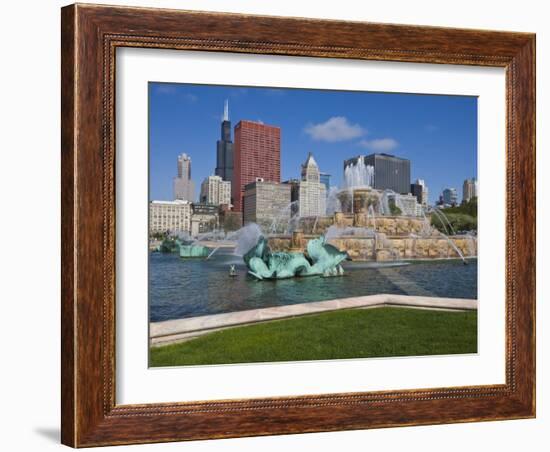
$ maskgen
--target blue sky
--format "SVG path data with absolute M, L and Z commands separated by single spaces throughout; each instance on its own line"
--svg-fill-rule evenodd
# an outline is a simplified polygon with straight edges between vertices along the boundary
M 229 110 L 232 127 L 241 119 L 256 120 L 281 127 L 281 162 L 282 180 L 299 176 L 301 164 L 311 150 L 322 172 L 331 173 L 331 185 L 340 185 L 343 174 L 343 161 L 353 156 L 384 152 L 411 160 L 411 179 L 424 178 L 430 192 L 430 202 L 434 203 L 444 188 L 453 187 L 457 189 L 461 200 L 463 179 L 477 176 L 477 97 L 464 96 L 422 95 L 320 90 L 286 89 L 155 83 L 149 83 L 149 115 L 150 199 L 172 199 L 172 180 L 176 173 L 176 155 L 186 152 L 192 158 L 192 178 L 195 182 L 197 198 L 201 181 L 213 173 L 216 165 L 216 143 L 220 135 L 220 123 L 225 99 L 229 99 Z

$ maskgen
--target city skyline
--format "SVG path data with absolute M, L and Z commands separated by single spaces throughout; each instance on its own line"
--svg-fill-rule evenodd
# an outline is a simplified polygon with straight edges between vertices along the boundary
M 331 186 L 341 186 L 344 160 L 360 155 L 386 152 L 411 161 L 411 183 L 418 178 L 424 179 L 429 189 L 429 203 L 434 204 L 445 187 L 461 186 L 464 180 L 477 176 L 477 98 L 470 97 L 333 91 L 168 84 L 149 83 L 150 112 L 149 121 L 150 143 L 150 199 L 171 199 L 171 182 L 175 174 L 177 156 L 184 153 L 191 157 L 194 183 L 199 186 L 204 179 L 216 173 L 216 144 L 220 137 L 220 125 L 227 114 L 224 104 L 225 98 L 229 99 L 231 111 L 230 115 L 232 140 L 235 126 L 241 120 L 256 121 L 281 128 L 281 181 L 299 177 L 301 166 L 309 152 L 313 152 L 321 172 L 331 173 Z

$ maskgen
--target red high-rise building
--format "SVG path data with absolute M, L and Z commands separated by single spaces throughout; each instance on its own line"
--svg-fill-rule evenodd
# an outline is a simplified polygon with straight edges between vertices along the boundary
M 265 181 L 280 183 L 280 128 L 253 121 L 242 120 L 234 127 L 234 174 L 232 184 L 232 197 L 235 211 L 242 211 L 245 185 L 256 181 L 259 177 Z

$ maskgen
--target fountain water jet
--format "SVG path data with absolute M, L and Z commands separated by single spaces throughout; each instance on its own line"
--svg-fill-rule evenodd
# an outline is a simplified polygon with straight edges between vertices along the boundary
M 441 222 L 447 233 L 450 231 L 450 235 L 456 235 L 456 233 L 451 223 L 448 218 L 443 212 L 442 210 L 437 207 L 434 206 L 432 210 L 437 215 Z M 445 220 L 449 227 L 448 231 L 443 220 Z
M 370 165 L 365 165 L 364 160 L 364 156 L 359 156 L 355 164 L 347 166 L 344 171 L 344 188 L 370 187 L 374 187 L 374 167 Z
M 274 234 L 282 232 L 282 233 L 287 234 L 292 231 L 296 219 L 299 220 L 298 201 L 292 201 L 283 209 L 280 212 L 273 220 L 269 228 L 269 234 Z M 281 232 L 279 229 L 281 225 L 282 221 L 286 221 L 285 229 Z
M 237 242 L 234 251 L 234 255 L 244 256 L 250 249 L 256 245 L 259 239 L 262 235 L 261 229 L 256 223 L 251 223 L 235 231 L 231 235 L 230 240 L 234 240 Z

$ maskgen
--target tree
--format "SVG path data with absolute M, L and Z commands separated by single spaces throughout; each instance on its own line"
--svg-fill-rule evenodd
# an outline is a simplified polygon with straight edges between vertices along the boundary
M 452 208 L 445 209 L 444 214 L 455 232 L 464 231 L 477 231 L 477 217 L 462 213 L 451 213 Z M 452 233 L 445 221 L 445 225 L 439 215 L 432 213 L 431 218 L 431 224 L 442 233 Z
M 390 213 L 395 216 L 398 216 L 402 214 L 402 210 L 397 206 L 394 199 L 390 199 L 388 200 L 388 204 L 390 211 Z
M 236 231 L 242 227 L 242 215 L 238 212 L 226 212 L 223 216 L 223 223 L 222 228 L 227 232 L 232 231 Z
M 477 218 L 477 197 L 475 197 L 464 203 L 459 206 L 457 206 L 445 209 L 445 213 L 450 213 L 465 214 Z

